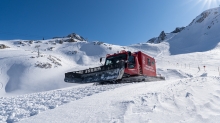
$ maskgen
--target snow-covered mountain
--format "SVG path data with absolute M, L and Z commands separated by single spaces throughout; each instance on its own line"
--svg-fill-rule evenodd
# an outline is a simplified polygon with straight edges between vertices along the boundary
M 211 122 L 216 123 L 220 121 L 220 63 L 219 61 L 220 49 L 218 33 L 219 22 L 218 24 L 220 9 L 217 8 L 206 11 L 195 19 L 190 25 L 184 28 L 179 28 L 170 33 L 162 32 L 159 37 L 153 41 L 155 43 L 141 43 L 128 46 L 121 46 L 97 41 L 89 42 L 77 34 L 73 33 L 67 37 L 44 40 L 20 40 L 0 41 L 0 122 L 14 123 L 18 121 L 22 123 L 57 122 L 71 122 L 69 123 L 87 122 L 91 123 L 98 122 L 116 122 L 114 123 L 124 122 L 129 123 L 164 122 L 168 123 L 173 122 L 200 122 L 204 123 Z M 152 82 L 132 83 L 109 85 L 77 84 L 64 83 L 64 73 L 69 71 L 78 70 L 101 65 L 99 58 L 104 57 L 108 54 L 112 54 L 122 50 L 136 51 L 140 50 L 156 59 L 157 73 L 165 77 L 165 81 Z M 205 39 L 203 36 L 204 32 L 207 34 Z M 159 44 L 158 40 L 163 40 Z
M 178 28 L 181 30 L 179 31 L 174 30 L 173 32 L 169 33 L 165 33 L 165 37 L 162 30 L 161 34 L 158 37 L 150 39 L 148 42 L 151 43 L 159 43 L 163 41 L 165 41 L 169 42 L 170 48 L 170 53 L 174 55 L 177 54 L 181 54 L 194 52 L 198 52 L 207 51 L 214 48 L 218 46 L 218 44 L 220 41 L 220 14 L 220 7 L 210 9 L 203 12 L 192 21 L 189 25 L 184 28 Z M 178 32 L 179 33 L 174 33 L 174 32 Z M 160 40 L 163 39 L 165 40 Z
M 220 7 L 212 9 L 203 12 L 198 16 L 182 31 L 177 35 L 168 41 L 170 45 L 170 50 L 171 54 L 176 54 L 194 52 L 198 52 L 207 51 L 216 47 L 220 41 L 220 29 Z

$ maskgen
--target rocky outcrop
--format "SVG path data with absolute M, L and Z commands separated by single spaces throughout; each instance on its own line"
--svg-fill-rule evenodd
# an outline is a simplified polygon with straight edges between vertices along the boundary
M 178 27 L 173 31 L 170 33 L 178 33 L 182 31 L 185 27 Z
M 165 40 L 166 36 L 165 32 L 163 30 L 158 37 L 151 38 L 151 39 L 146 42 L 150 43 L 160 43 Z
M 154 43 L 157 38 L 153 37 L 155 38 L 152 38 L 146 42 L 150 43 Z
M 67 42 L 73 42 L 82 41 L 86 41 L 83 37 L 75 33 L 72 33 L 68 35 L 63 37 L 58 37 L 60 36 L 53 37 L 53 39 L 58 39 L 58 40 L 62 39 L 62 42 L 60 43 Z
M 73 39 L 72 42 L 74 42 L 74 39 L 81 41 L 86 41 L 83 37 L 78 35 L 79 34 L 72 33 L 70 34 L 66 37 L 70 37 L 68 38 Z
M 11 48 L 3 44 L 0 44 L 0 49 Z
M 165 38 L 166 36 L 165 32 L 163 31 L 162 31 L 159 36 L 158 39 L 158 43 L 162 42 Z
M 203 12 L 200 16 L 201 16 L 196 22 L 200 23 L 203 22 L 204 19 L 209 16 L 210 12 L 208 11 Z

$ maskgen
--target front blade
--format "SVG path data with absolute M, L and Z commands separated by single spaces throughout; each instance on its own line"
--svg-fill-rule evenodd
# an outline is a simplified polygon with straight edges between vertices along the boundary
M 65 73 L 65 77 L 64 81 L 68 83 L 82 83 L 82 81 L 81 74 L 76 73 L 72 72 L 67 72 L 69 73 Z
M 87 70 L 76 71 L 65 73 L 65 77 L 64 81 L 70 83 L 86 83 L 99 82 L 110 81 L 114 81 L 122 78 L 122 77 L 124 73 L 124 68 L 125 64 L 124 61 L 122 61 L 118 63 L 113 65 L 101 66 L 100 67 L 85 69 Z
M 114 69 L 107 70 L 103 71 L 100 71 L 84 74 L 75 73 L 71 72 L 65 74 L 65 78 L 64 81 L 70 83 L 90 83 L 97 82 L 110 81 L 114 81 L 122 78 L 122 76 L 124 73 L 124 68 L 116 68 Z
M 122 78 L 122 76 L 124 73 L 124 68 L 118 68 L 114 69 L 108 70 L 97 72 L 91 73 L 83 75 L 82 76 L 83 79 L 82 80 L 83 83 L 99 82 L 108 81 L 114 81 Z

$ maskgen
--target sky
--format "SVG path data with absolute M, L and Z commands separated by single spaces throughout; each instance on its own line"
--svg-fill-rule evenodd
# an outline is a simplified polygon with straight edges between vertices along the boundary
M 137 0 L 139 1 L 131 0 L 59 0 L 0 0 L 0 40 L 24 39 L 25 40 L 36 40 L 49 39 L 55 37 L 61 37 L 66 36 L 71 33 L 76 33 L 83 37 L 89 41 L 100 41 L 113 44 L 122 45 L 128 45 L 145 42 L 154 37 L 157 37 L 162 30 L 168 33 L 172 31 L 177 27 L 187 26 L 193 19 L 207 9 L 214 8 L 220 6 L 220 0 Z

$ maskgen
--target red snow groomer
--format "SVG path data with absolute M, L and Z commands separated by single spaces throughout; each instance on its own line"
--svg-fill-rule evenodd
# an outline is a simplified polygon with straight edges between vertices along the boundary
M 103 66 L 77 71 L 76 71 L 65 73 L 65 77 L 64 81 L 70 83 L 90 83 L 97 82 L 101 84 L 106 83 L 110 83 L 131 82 L 152 81 L 166 80 L 164 79 L 166 78 L 159 76 L 157 76 L 156 72 L 156 68 L 155 59 L 147 55 L 140 51 L 132 53 L 130 51 L 126 51 L 122 50 L 121 52 L 112 54 L 107 54 L 106 57 L 105 63 Z M 100 62 L 102 62 L 102 58 L 100 58 Z

